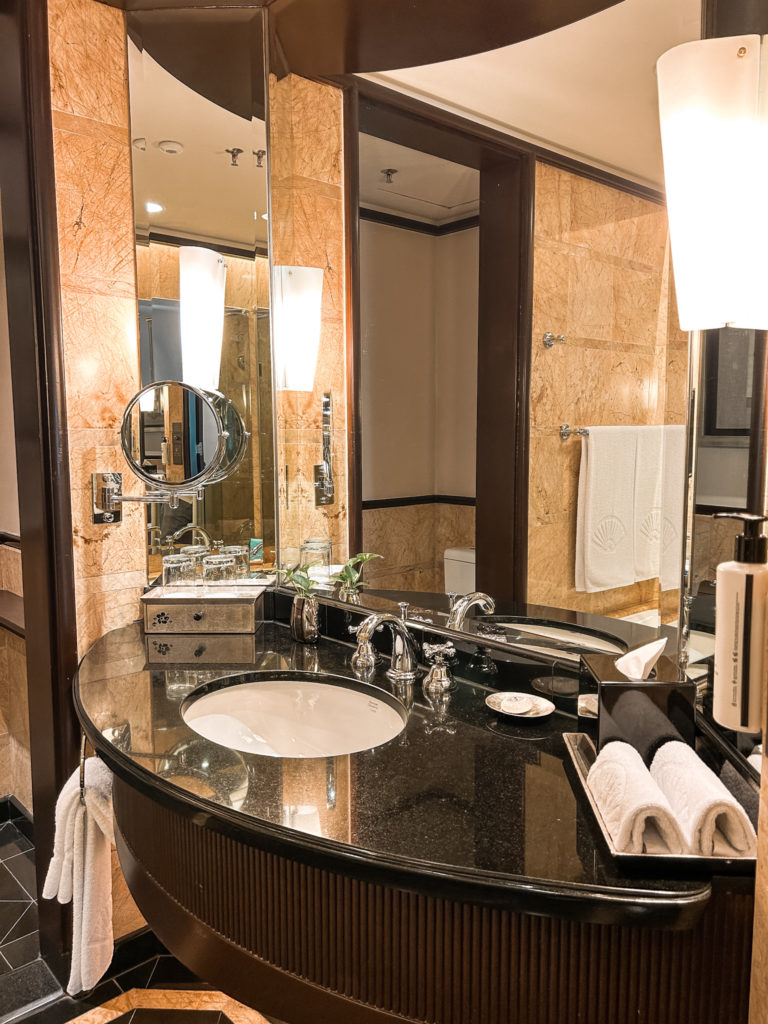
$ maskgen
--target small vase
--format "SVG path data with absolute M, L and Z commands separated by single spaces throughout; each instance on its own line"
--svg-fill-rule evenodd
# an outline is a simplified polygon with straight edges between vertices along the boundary
M 292 639 L 298 642 L 311 644 L 317 642 L 319 638 L 319 603 L 317 598 L 296 595 L 293 599 L 290 622 L 290 628 Z
M 340 601 L 354 605 L 361 605 L 361 599 L 359 591 L 354 587 L 342 584 L 339 591 L 339 599 Z

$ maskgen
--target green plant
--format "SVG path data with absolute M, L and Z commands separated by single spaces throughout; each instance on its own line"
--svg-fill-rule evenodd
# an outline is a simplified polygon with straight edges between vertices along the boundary
M 331 582 L 338 583 L 346 590 L 355 592 L 368 584 L 361 580 L 361 573 L 365 564 L 374 559 L 384 557 L 375 553 L 358 553 L 347 561 L 340 571 L 330 576 Z
M 307 598 L 312 597 L 315 593 L 317 589 L 317 582 L 309 576 L 309 566 L 296 566 L 292 568 L 286 568 L 278 570 L 274 570 L 279 577 L 282 576 L 282 582 L 286 585 L 294 589 L 298 595 Z

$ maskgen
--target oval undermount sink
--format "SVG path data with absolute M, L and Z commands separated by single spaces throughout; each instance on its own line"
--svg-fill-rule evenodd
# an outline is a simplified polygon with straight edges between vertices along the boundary
M 337 756 L 366 750 L 382 745 L 397 736 L 405 726 L 408 714 L 401 702 L 384 690 L 340 676 L 286 671 L 242 674 L 213 681 L 191 694 L 182 705 L 182 716 L 189 727 L 207 739 L 233 750 L 274 757 L 305 758 Z
M 476 632 L 492 636 L 514 645 L 526 646 L 532 652 L 548 654 L 556 653 L 560 659 L 578 661 L 582 652 L 590 652 L 612 654 L 624 654 L 628 646 L 621 640 L 609 634 L 579 626 L 563 623 L 536 621 L 516 616 L 494 615 L 481 615 L 469 620 Z

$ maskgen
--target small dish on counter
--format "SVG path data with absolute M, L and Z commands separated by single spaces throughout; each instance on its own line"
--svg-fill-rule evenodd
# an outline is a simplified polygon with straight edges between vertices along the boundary
M 486 705 L 498 713 L 520 719 L 535 719 L 545 717 L 552 713 L 555 709 L 555 704 L 545 698 L 519 692 L 504 691 L 491 694 L 485 700 Z

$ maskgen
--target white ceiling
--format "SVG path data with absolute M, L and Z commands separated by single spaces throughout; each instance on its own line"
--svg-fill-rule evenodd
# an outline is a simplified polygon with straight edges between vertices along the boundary
M 364 76 L 380 83 L 452 109 L 470 117 L 658 188 L 663 182 L 658 124 L 655 64 L 659 56 L 674 45 L 700 37 L 701 0 L 626 0 L 614 7 L 543 36 L 483 54 L 433 65 Z
M 135 216 L 138 233 L 153 231 L 253 249 L 254 244 L 267 245 L 268 225 L 261 215 L 267 211 L 266 180 L 266 158 L 260 170 L 252 153 L 266 147 L 265 124 L 258 120 L 248 121 L 207 100 L 172 76 L 149 56 L 129 41 L 129 72 L 132 139 L 146 138 L 146 151 L 132 146 Z M 164 153 L 157 144 L 164 139 L 183 143 L 183 152 L 175 156 Z M 163 213 L 147 214 L 144 207 L 148 199 L 164 206 Z M 225 149 L 242 148 L 237 167 L 232 165 L 231 157 Z
M 414 218 L 437 225 L 477 214 L 479 202 L 479 172 L 474 169 L 423 153 L 362 133 L 359 138 L 360 200 L 362 206 Z M 386 183 L 383 169 L 395 169 L 391 184 Z

